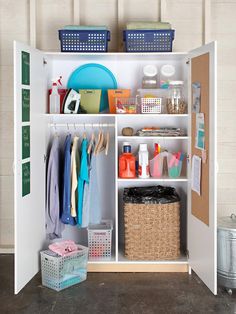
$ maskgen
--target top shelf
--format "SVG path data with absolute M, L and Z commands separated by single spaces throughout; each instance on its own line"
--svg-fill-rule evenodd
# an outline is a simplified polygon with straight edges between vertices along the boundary
M 101 59 L 102 60 L 109 59 L 114 60 L 121 59 L 125 59 L 140 60 L 140 58 L 144 58 L 148 60 L 167 61 L 181 61 L 186 59 L 188 55 L 186 52 L 170 52 L 165 53 L 151 52 L 147 53 L 143 52 L 141 53 L 129 52 L 131 53 L 125 52 L 117 52 L 93 53 L 71 52 L 73 53 L 57 52 L 47 52 L 45 51 L 44 53 L 46 57 L 47 57 L 53 60 L 59 60 L 57 61 L 64 60 L 76 60 L 80 59 L 89 60 L 97 60 Z

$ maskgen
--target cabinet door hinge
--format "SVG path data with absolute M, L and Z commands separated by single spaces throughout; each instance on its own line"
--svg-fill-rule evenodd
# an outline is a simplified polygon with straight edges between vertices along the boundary
M 187 59 L 186 64 L 189 65 L 190 63 L 190 59 Z
M 46 65 L 47 63 L 47 61 L 44 57 L 43 59 L 43 65 Z
M 188 163 L 189 163 L 191 156 L 188 154 L 186 157 Z
M 186 255 L 189 260 L 189 250 L 187 248 L 186 253 Z
M 47 159 L 47 155 L 45 153 L 44 155 L 44 163 L 46 163 Z

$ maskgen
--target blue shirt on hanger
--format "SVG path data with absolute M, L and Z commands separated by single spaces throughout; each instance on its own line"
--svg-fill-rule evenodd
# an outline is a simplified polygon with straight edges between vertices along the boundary
M 65 224 L 76 225 L 76 221 L 75 220 L 71 215 L 71 135 L 67 135 L 65 142 L 64 151 L 64 168 L 63 189 L 63 210 L 61 218 L 61 221 Z
M 89 175 L 88 162 L 88 158 L 87 151 L 88 143 L 87 139 L 83 139 L 81 146 L 81 158 L 80 171 L 78 183 L 78 225 L 81 226 L 82 222 L 83 201 L 84 188 L 85 182 L 89 183 Z

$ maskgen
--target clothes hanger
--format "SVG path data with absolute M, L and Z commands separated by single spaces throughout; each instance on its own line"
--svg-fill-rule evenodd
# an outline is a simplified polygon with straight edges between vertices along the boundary
M 94 151 L 94 155 L 96 155 L 98 150 L 98 146 L 99 147 L 102 135 L 102 130 L 99 122 L 99 126 L 100 130 L 99 132 L 97 141 L 95 147 Z
M 76 128 L 76 124 L 74 122 L 74 135 L 75 133 L 74 139 L 77 138 L 75 139 L 79 140 L 79 133 L 78 133 Z
M 105 137 L 103 132 L 102 130 L 100 141 L 97 149 L 96 154 L 98 154 L 104 150 L 105 150 Z
M 70 134 L 69 124 L 67 122 L 67 135 L 71 135 Z
M 86 139 L 87 137 L 85 127 L 85 122 L 84 124 L 84 130 L 83 135 L 83 139 Z
M 55 122 L 54 124 L 54 128 L 55 134 L 54 135 L 55 137 L 59 137 L 59 135 L 57 131 L 56 124 Z
M 79 137 L 77 133 L 77 131 L 75 123 L 74 124 L 74 132 L 76 137 Z
M 105 155 L 108 155 L 109 146 L 110 142 L 110 138 L 109 127 L 109 123 L 107 126 L 106 142 L 105 151 Z
M 92 132 L 90 141 L 88 146 L 87 153 L 88 154 L 90 154 L 92 149 L 93 143 L 94 145 L 95 137 L 95 136 L 93 124 L 92 125 Z

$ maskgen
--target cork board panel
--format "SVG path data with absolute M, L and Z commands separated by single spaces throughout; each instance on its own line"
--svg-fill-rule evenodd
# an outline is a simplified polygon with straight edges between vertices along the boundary
M 196 82 L 200 82 L 201 86 L 201 99 L 200 112 L 204 113 L 205 133 L 205 146 L 207 157 L 206 163 L 202 162 L 201 169 L 201 195 L 199 196 L 195 191 L 191 191 L 191 210 L 192 214 L 204 223 L 209 226 L 209 158 L 209 131 L 210 133 L 209 126 L 209 77 L 210 73 L 209 64 L 209 52 L 198 57 L 192 58 L 191 65 L 191 83 Z M 192 113 L 192 132 L 191 136 L 192 140 L 191 149 L 191 156 L 196 155 L 200 157 L 202 156 L 202 151 L 196 148 L 195 147 L 196 125 L 196 113 Z

